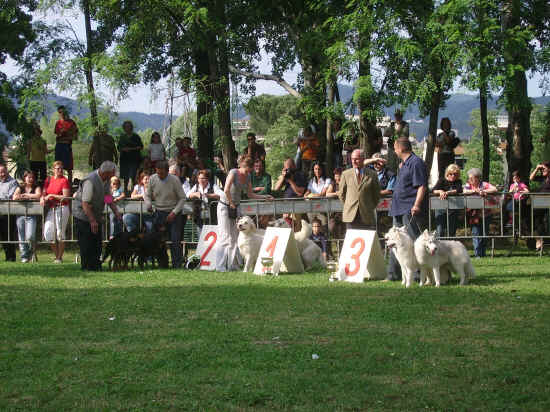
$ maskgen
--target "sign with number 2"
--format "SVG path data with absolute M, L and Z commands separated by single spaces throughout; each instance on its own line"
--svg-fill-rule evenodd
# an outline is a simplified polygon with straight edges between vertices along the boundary
M 386 276 L 386 270 L 379 242 L 377 236 L 376 231 L 364 230 L 347 230 L 339 262 L 339 274 L 340 280 L 357 283 L 362 282 L 366 279 L 384 279 Z
M 218 238 L 217 226 L 213 225 L 204 225 L 202 229 L 196 251 L 196 254 L 200 256 L 201 260 L 200 261 L 199 269 L 211 271 L 215 270 L 216 264 L 215 248 Z

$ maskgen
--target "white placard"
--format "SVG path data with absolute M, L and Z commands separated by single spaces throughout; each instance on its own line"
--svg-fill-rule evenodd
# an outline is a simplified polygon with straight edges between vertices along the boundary
M 283 228 L 267 227 L 255 266 L 254 273 L 258 275 L 265 275 L 265 269 L 261 263 L 262 257 L 273 257 L 272 273 L 277 276 L 282 269 L 283 262 L 287 272 L 296 273 L 301 273 L 305 270 L 297 247 L 293 232 L 290 228 Z
M 216 255 L 215 251 L 217 242 L 219 237 L 218 232 L 218 227 L 215 225 L 204 225 L 202 228 L 197 247 L 196 254 L 200 256 L 201 260 L 198 269 L 202 270 L 213 271 L 216 267 Z
M 350 282 L 361 283 L 366 279 L 373 280 L 385 279 L 387 274 L 385 265 L 376 231 L 368 230 L 347 229 L 345 238 L 339 261 L 339 279 Z

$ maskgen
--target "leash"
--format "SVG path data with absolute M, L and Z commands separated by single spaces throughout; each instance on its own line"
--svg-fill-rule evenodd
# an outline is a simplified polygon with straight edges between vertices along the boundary
M 416 219 L 416 216 L 411 214 L 411 217 L 409 221 L 410 223 L 414 223 L 419 233 L 422 233 L 422 230 L 420 228 Z

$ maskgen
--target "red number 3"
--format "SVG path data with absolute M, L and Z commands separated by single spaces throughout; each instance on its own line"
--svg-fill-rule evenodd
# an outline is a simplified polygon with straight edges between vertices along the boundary
M 363 252 L 365 248 L 365 241 L 361 238 L 357 238 L 352 241 L 350 248 L 353 249 L 355 248 L 357 244 L 360 244 L 359 250 L 354 254 L 351 255 L 351 259 L 354 260 L 355 265 L 353 270 L 350 270 L 350 263 L 345 264 L 345 272 L 347 276 L 353 276 L 357 274 L 360 268 L 360 257 Z
M 204 242 L 207 242 L 210 238 L 214 238 L 210 244 L 205 251 L 201 257 L 200 267 L 205 266 L 210 266 L 211 262 L 206 260 L 206 258 L 215 244 L 217 240 L 217 236 L 215 232 L 209 232 L 205 237 Z

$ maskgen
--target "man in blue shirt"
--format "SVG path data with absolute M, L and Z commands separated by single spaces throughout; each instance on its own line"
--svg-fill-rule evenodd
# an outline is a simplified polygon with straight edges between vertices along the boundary
M 373 169 L 377 174 L 381 190 L 380 193 L 382 197 L 388 197 L 392 195 L 396 179 L 396 175 L 392 172 L 386 167 L 387 161 L 380 152 L 374 154 L 372 158 L 364 160 L 364 165 L 369 167 Z
M 425 162 L 413 153 L 411 144 L 408 138 L 400 138 L 395 141 L 394 146 L 395 152 L 401 162 L 399 172 L 394 187 L 390 215 L 393 216 L 393 224 L 396 226 L 405 226 L 409 235 L 415 240 L 421 233 L 424 227 L 424 216 L 427 211 L 427 172 Z M 392 251 L 390 255 L 387 280 L 401 280 L 401 275 L 400 266 Z M 415 273 L 415 278 L 419 276 Z

